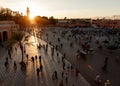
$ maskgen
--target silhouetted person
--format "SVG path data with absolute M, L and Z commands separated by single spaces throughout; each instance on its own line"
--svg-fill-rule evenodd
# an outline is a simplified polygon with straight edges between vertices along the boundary
M 15 60 L 14 62 L 14 67 L 15 71 L 17 69 L 17 65 Z
M 105 64 L 109 63 L 108 62 L 108 57 L 106 57 L 105 60 Z
M 27 59 L 28 61 L 28 54 L 26 54 Z
M 105 64 L 104 63 L 103 70 L 107 70 L 107 64 Z
M 78 77 L 79 70 L 76 68 L 76 77 Z
M 12 50 L 8 49 L 8 53 L 10 60 L 11 58 L 11 51 Z
M 39 75 L 40 69 L 38 68 L 35 70 L 37 71 L 37 75 Z
M 37 59 L 37 54 L 35 57 L 36 61 Z
M 63 62 L 63 68 L 65 71 L 65 62 Z
M 65 78 L 66 82 L 67 84 L 68 82 L 68 77 Z
M 57 70 L 56 72 L 55 70 L 54 75 L 57 81 L 58 78 L 57 75 Z
M 32 62 L 34 62 L 34 57 L 30 58 L 32 59 Z
M 41 63 L 40 66 L 40 71 L 42 72 L 43 67 Z
M 41 63 L 41 56 L 39 56 L 39 60 Z

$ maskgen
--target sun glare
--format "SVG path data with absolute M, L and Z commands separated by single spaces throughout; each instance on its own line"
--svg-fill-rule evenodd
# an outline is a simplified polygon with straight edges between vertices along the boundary
M 34 14 L 30 14 L 30 19 L 34 19 L 35 15 Z
M 26 8 L 28 7 L 30 11 L 29 17 L 31 21 L 32 20 L 33 20 L 35 16 L 49 16 L 50 12 L 45 8 L 46 7 L 41 4 L 38 4 L 38 3 L 31 0 L 32 1 L 24 1 L 21 3 L 19 4 L 23 7 L 20 9 L 22 11 L 24 15 L 28 15 L 26 13 Z
M 34 19 L 33 18 L 38 15 L 43 15 L 44 13 L 44 8 L 43 10 L 41 6 L 41 9 L 38 4 L 35 2 L 30 1 L 27 3 L 27 7 L 28 5 L 30 12 L 30 16 L 29 14 L 30 19 Z

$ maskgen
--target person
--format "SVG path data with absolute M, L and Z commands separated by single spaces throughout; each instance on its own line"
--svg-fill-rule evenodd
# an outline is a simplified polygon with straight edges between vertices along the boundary
M 65 62 L 63 62 L 63 70 L 65 70 Z
M 107 86 L 107 82 L 105 80 L 104 86 Z
M 59 54 L 57 51 L 57 56 L 58 58 Z
M 11 51 L 12 50 L 8 49 L 8 54 L 10 59 L 12 59 L 11 56 Z
M 14 67 L 17 67 L 16 61 L 14 61 Z
M 66 82 L 67 84 L 68 82 L 68 77 L 65 78 Z
M 8 62 L 8 57 L 6 57 L 6 61 Z
M 24 70 L 26 70 L 26 63 L 24 62 L 20 62 L 22 72 Z
M 63 48 L 63 44 L 61 42 L 61 48 Z
M 54 47 L 52 47 L 51 50 L 51 54 L 53 57 L 54 53 Z
M 108 86 L 110 86 L 110 80 L 108 80 L 106 81 Z
M 70 68 L 71 68 L 72 71 L 73 67 L 72 64 Z
M 16 52 L 17 52 L 17 48 L 15 47 Z
M 105 60 L 105 64 L 109 63 L 108 62 L 108 57 L 106 57 Z
M 16 61 L 14 61 L 14 69 L 16 72 L 17 66 Z
M 4 64 L 6 68 L 7 66 L 8 68 L 8 57 L 6 57 L 6 60 Z
M 27 59 L 28 61 L 28 54 L 26 54 Z
M 31 58 L 34 63 L 34 57 L 31 57 Z
M 64 57 L 62 55 L 62 64 L 64 61 Z
M 36 61 L 37 59 L 37 54 L 35 57 Z
M 104 84 L 104 86 L 110 86 L 110 80 L 106 80 Z
M 38 68 L 35 70 L 37 71 L 37 75 L 39 75 L 39 73 L 40 69 Z
M 96 74 L 95 82 L 98 84 L 100 84 L 101 83 L 100 74 Z
M 7 69 L 8 66 L 8 62 L 6 60 L 4 64 Z
M 41 63 L 41 56 L 39 56 L 39 60 Z
M 105 71 L 107 71 L 107 64 L 104 64 L 105 65 L 101 68 Z
M 62 70 L 62 79 L 64 76 L 64 72 Z
M 41 63 L 40 66 L 40 71 L 42 72 L 43 67 Z
M 66 58 L 66 54 L 64 53 L 63 57 Z
M 55 69 L 54 74 L 55 77 L 57 81 L 58 78 L 57 75 L 57 71 Z
M 76 68 L 76 77 L 78 77 L 79 70 Z

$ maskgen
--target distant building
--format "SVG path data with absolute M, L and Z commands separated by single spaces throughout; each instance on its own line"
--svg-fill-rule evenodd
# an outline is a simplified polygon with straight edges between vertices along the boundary
M 67 27 L 71 28 L 78 27 L 91 27 L 91 19 L 59 19 L 57 25 L 61 27 Z
M 105 28 L 116 29 L 120 29 L 120 20 L 116 19 L 115 20 L 109 19 L 95 19 L 97 20 L 92 20 L 92 26 L 94 27 Z
M 70 22 L 69 20 L 63 19 L 59 19 L 57 23 L 57 26 L 64 27 L 68 27 L 68 26 Z
M 11 37 L 12 33 L 18 30 L 19 29 L 19 25 L 17 23 L 16 25 L 14 21 L 0 21 L 0 43 L 4 42 L 5 41 Z

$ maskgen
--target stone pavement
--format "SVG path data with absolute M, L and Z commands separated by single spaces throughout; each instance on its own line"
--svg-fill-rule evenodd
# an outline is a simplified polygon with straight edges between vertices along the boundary
M 9 66 L 7 69 L 4 65 L 5 60 L 8 55 L 6 50 L 2 48 L 0 48 L 0 86 L 58 86 L 58 83 L 60 83 L 62 79 L 63 80 L 64 86 L 73 86 L 74 83 L 74 86 L 90 86 L 90 85 L 81 75 L 80 73 L 78 77 L 76 77 L 75 72 L 75 68 L 72 69 L 74 70 L 63 70 L 62 65 L 61 58 L 62 56 L 58 51 L 54 51 L 58 53 L 59 53 L 59 56 L 55 53 L 53 57 L 51 55 L 51 45 L 48 45 L 48 50 L 46 54 L 44 47 L 43 49 L 43 47 L 39 50 L 36 45 L 39 41 L 41 44 L 41 45 L 45 45 L 47 43 L 39 39 L 36 39 L 38 41 L 35 41 L 35 38 L 34 36 L 30 36 L 29 40 L 27 41 L 32 43 L 32 45 L 25 45 L 26 53 L 27 54 L 29 54 L 28 60 L 24 54 L 24 60 L 26 63 L 26 70 L 21 70 L 21 67 L 19 63 L 21 60 L 21 52 L 19 47 L 17 47 L 17 52 L 15 49 L 16 46 L 13 47 L 12 59 L 10 59 L 8 60 L 9 64 Z M 38 76 L 36 70 L 36 69 L 40 67 L 40 64 L 38 56 L 41 56 L 42 60 L 41 62 L 43 66 L 43 70 Z M 58 76 L 58 80 L 52 80 L 52 75 L 55 70 L 57 71 Z M 34 58 L 37 54 L 37 58 L 33 63 L 31 60 L 32 55 Z M 65 61 L 66 65 L 72 65 L 66 59 Z M 14 67 L 14 61 L 16 61 L 17 65 L 17 69 L 15 68 Z M 68 83 L 66 83 L 65 78 L 66 77 L 68 77 Z M 63 79 L 61 73 L 64 72 L 64 77 Z
M 120 66 L 119 68 L 120 63 L 116 62 L 116 56 L 119 56 L 120 58 L 120 52 L 119 54 L 120 49 L 114 50 L 107 50 L 105 46 L 101 49 L 98 48 L 98 44 L 96 44 L 96 40 L 98 40 L 99 38 L 100 44 L 104 45 L 102 41 L 107 38 L 106 33 L 104 37 L 99 37 L 99 34 L 96 35 L 92 40 L 90 44 L 93 47 L 94 51 L 92 54 L 87 54 L 86 59 L 86 60 L 81 57 L 79 58 L 80 59 L 76 58 L 76 53 L 77 49 L 81 49 L 81 47 L 79 43 L 75 41 L 75 39 L 74 37 L 70 37 L 68 40 L 68 36 L 71 35 L 71 30 L 75 29 L 77 28 L 71 28 L 73 29 L 67 28 L 61 28 L 57 27 L 59 28 L 45 29 L 43 36 L 42 34 L 42 39 L 46 41 L 51 42 L 52 45 L 56 46 L 57 44 L 59 47 L 61 42 L 63 44 L 63 48 L 62 49 L 58 49 L 62 55 L 63 54 L 66 53 L 66 59 L 70 61 L 71 64 L 78 68 L 80 72 L 89 82 L 93 86 L 97 86 L 95 82 L 94 82 L 96 74 L 100 73 L 100 77 L 102 80 L 102 84 L 99 86 L 104 86 L 104 81 L 108 79 L 110 80 L 111 86 L 120 86 L 119 78 L 120 74 Z M 103 71 L 102 68 L 104 64 L 105 57 L 109 57 L 107 71 Z M 61 34 L 62 31 L 67 31 L 69 32 L 65 34 L 65 37 L 62 37 Z M 91 30 L 91 28 L 78 28 L 87 31 Z M 73 46 L 74 47 L 70 48 L 70 43 L 73 42 Z M 85 33 L 82 38 L 83 40 L 86 35 Z M 113 36 L 110 36 L 112 42 Z M 58 42 L 58 38 L 60 38 L 60 42 Z M 46 34 L 48 34 L 48 37 L 46 37 Z M 83 42 L 82 40 L 81 43 Z

